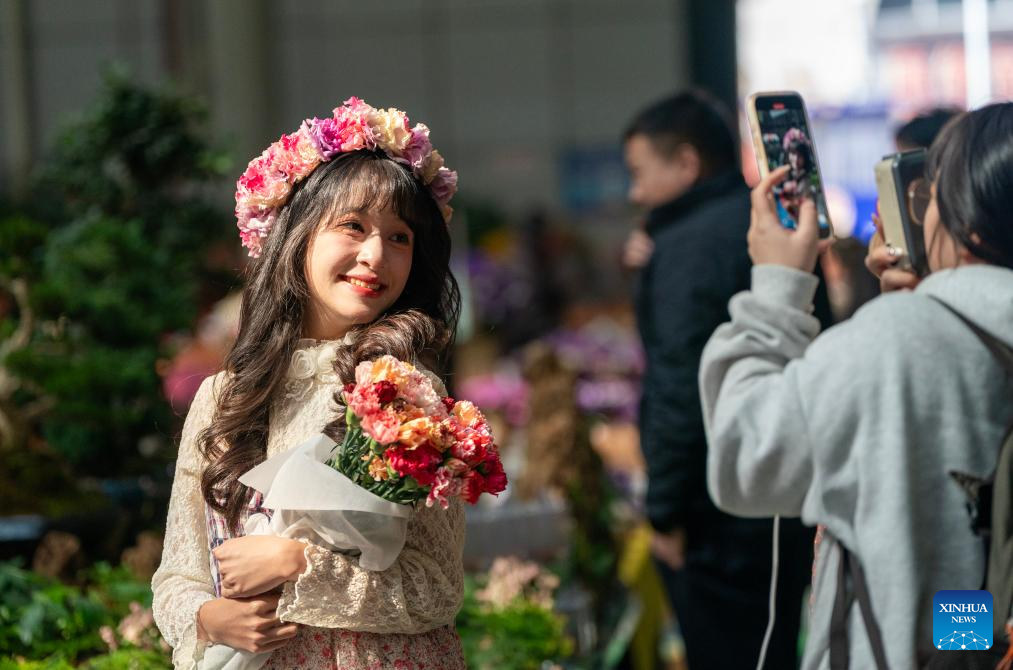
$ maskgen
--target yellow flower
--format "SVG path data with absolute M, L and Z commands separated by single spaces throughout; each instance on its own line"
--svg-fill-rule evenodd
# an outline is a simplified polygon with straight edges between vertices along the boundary
M 439 424 L 435 422 L 429 417 L 425 416 L 408 421 L 400 427 L 397 441 L 410 449 L 414 449 L 424 444 L 432 439 L 439 429 Z
M 404 424 L 417 419 L 427 416 L 423 409 L 412 405 L 406 405 L 406 407 L 398 412 L 399 423 Z
M 421 170 L 421 179 L 423 183 L 428 185 L 436 176 L 440 168 L 444 166 L 444 160 L 438 150 L 433 150 L 426 160 Z
M 453 414 L 459 419 L 461 423 L 470 427 L 474 427 L 485 420 L 481 412 L 474 404 L 469 401 L 458 401 L 453 408 Z
M 415 370 L 414 366 L 403 362 L 392 356 L 385 355 L 373 362 L 371 371 L 372 381 L 374 383 L 381 381 L 390 381 L 402 389 L 407 382 L 410 374 Z
M 374 480 L 378 481 L 387 480 L 389 477 L 387 466 L 383 459 L 378 456 L 374 456 L 368 467 L 369 474 Z
M 306 132 L 300 132 L 295 152 L 299 159 L 303 161 L 311 169 L 321 162 L 321 157 L 318 149 L 311 136 Z
M 368 123 L 373 131 L 377 144 L 384 150 L 394 154 L 400 154 L 409 142 L 411 135 L 406 116 L 403 112 L 394 108 L 388 108 L 387 110 L 377 109 L 372 111 L 369 115 Z

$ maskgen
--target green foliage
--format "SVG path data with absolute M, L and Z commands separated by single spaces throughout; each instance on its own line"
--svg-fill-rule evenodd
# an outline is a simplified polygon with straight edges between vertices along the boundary
M 147 236 L 139 220 L 124 221 L 98 216 L 88 216 L 53 234 L 44 257 L 44 270 L 47 281 L 38 287 L 35 300 L 45 312 L 59 310 L 63 315 L 84 327 L 94 339 L 112 346 L 142 342 L 156 343 L 158 337 L 168 330 L 188 327 L 194 315 L 192 288 L 188 283 L 174 280 L 175 267 L 169 250 L 158 246 L 158 240 Z
M 38 659 L 58 653 L 63 657 L 73 659 L 83 653 L 103 651 L 105 647 L 97 632 L 100 626 L 114 623 L 100 599 L 93 594 L 83 594 L 80 589 L 43 578 L 9 563 L 0 563 L 0 593 L 4 594 L 0 606 L 0 648 L 12 654 Z
M 149 608 L 152 596 L 150 585 L 137 579 L 126 568 L 97 563 L 84 574 L 82 587 L 67 585 L 23 569 L 13 562 L 0 562 L 0 649 L 11 656 L 0 660 L 0 670 L 65 670 L 85 658 L 77 667 L 93 670 L 171 669 L 171 664 L 164 653 L 125 646 L 110 654 L 98 633 L 102 626 L 116 627 L 121 619 L 129 613 L 132 601 Z
M 0 256 L 0 277 L 23 277 L 27 279 L 36 279 L 41 265 L 41 256 L 44 242 L 48 233 L 48 228 L 43 224 L 23 215 L 14 215 L 4 218 L 0 224 L 0 249 L 5 250 Z
M 80 666 L 84 670 L 172 670 L 172 664 L 167 655 L 156 651 L 130 648 L 132 649 L 120 649 L 114 652 L 93 658 Z
M 466 582 L 464 602 L 456 622 L 468 667 L 477 670 L 537 670 L 546 661 L 556 661 L 572 654 L 572 643 L 564 633 L 564 622 L 561 617 L 540 604 L 518 597 L 504 606 L 494 607 L 480 602 L 476 597 L 477 584 L 470 577 Z
M 172 664 L 166 655 L 155 651 L 132 648 L 125 648 L 89 659 L 76 667 L 80 670 L 172 670 Z M 15 658 L 0 659 L 0 670 L 73 670 L 74 666 L 61 656 L 57 655 L 43 660 L 13 659 Z
M 58 655 L 47 659 L 40 660 L 36 660 L 9 658 L 0 658 L 0 670 L 72 670 L 74 666 Z
M 117 617 L 124 616 L 130 611 L 130 603 L 135 602 L 146 608 L 150 608 L 153 596 L 150 583 L 146 581 L 140 581 L 124 566 L 112 566 L 105 562 L 99 562 L 91 566 L 86 575 L 86 581 L 91 585 L 91 589 L 103 602 L 110 611 Z
M 208 213 L 207 208 L 188 191 L 225 174 L 232 167 L 226 155 L 208 145 L 201 131 L 207 120 L 207 110 L 196 99 L 180 95 L 170 89 L 152 90 L 136 85 L 123 70 L 113 69 L 106 74 L 103 88 L 95 104 L 60 133 L 41 172 L 36 189 L 39 198 L 44 193 L 56 214 L 48 217 L 58 221 L 68 221 L 95 210 L 126 219 L 143 216 L 149 232 L 159 232 L 177 245 L 190 246 L 206 239 L 206 231 L 158 231 L 167 222 L 176 224 L 181 212 L 160 209 L 166 203 Z
M 211 279 L 225 287 L 222 272 L 209 266 L 204 251 L 231 235 L 229 216 L 209 205 L 211 183 L 230 168 L 227 156 L 210 145 L 201 133 L 207 114 L 198 102 L 169 90 L 153 90 L 135 84 L 119 71 L 110 72 L 94 106 L 62 131 L 43 164 L 25 209 L 36 217 L 13 216 L 0 221 L 0 241 L 5 251 L 0 261 L 0 288 L 16 278 L 28 282 L 30 300 L 0 322 L 0 333 L 14 333 L 14 324 L 31 312 L 36 322 L 30 345 L 12 352 L 1 364 L 23 381 L 9 400 L 10 406 L 26 408 L 43 399 L 52 401 L 46 414 L 14 422 L 21 429 L 14 438 L 24 441 L 38 435 L 82 475 L 115 476 L 160 470 L 137 453 L 140 442 L 152 433 L 171 434 L 174 420 L 163 394 L 156 364 L 170 355 L 167 335 L 190 328 L 197 316 L 199 291 Z

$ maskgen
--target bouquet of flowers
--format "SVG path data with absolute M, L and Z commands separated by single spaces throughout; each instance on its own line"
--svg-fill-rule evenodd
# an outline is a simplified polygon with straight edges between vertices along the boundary
M 388 355 L 374 361 L 361 363 L 356 370 L 356 382 L 348 384 L 344 390 L 347 429 L 344 439 L 328 463 L 361 487 L 383 499 L 402 504 L 425 500 L 427 506 L 438 504 L 445 509 L 455 495 L 474 505 L 482 493 L 498 494 L 506 488 L 506 477 L 486 419 L 473 403 L 439 396 L 427 376 L 412 366 Z
M 245 523 L 245 534 L 267 534 L 309 541 L 332 550 L 356 556 L 362 569 L 383 571 L 392 565 L 404 546 L 408 520 L 418 502 L 446 509 L 455 496 L 473 504 L 483 493 L 498 494 L 506 488 L 507 479 L 486 419 L 474 404 L 440 396 L 428 374 L 390 355 L 358 365 L 355 382 L 344 387 L 346 430 L 341 445 L 322 433 L 289 451 L 266 460 L 240 477 L 240 482 L 264 494 L 264 507 L 274 510 L 272 515 L 254 514 Z M 255 654 L 216 644 L 206 651 L 199 670 L 256 670 L 264 665 L 269 653 Z

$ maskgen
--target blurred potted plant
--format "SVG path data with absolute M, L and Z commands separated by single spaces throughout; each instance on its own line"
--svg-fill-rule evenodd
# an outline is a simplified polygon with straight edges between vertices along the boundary
M 101 563 L 80 574 L 81 585 L 67 584 L 20 568 L 14 563 L 0 563 L 0 592 L 4 592 L 4 601 L 0 609 L 0 650 L 7 656 L 0 657 L 0 670 L 65 670 L 76 667 L 91 670 L 123 670 L 132 669 L 159 670 L 171 668 L 167 646 L 154 627 L 150 611 L 151 587 L 124 568 Z
M 210 188 L 229 167 L 228 159 L 204 138 L 205 112 L 197 101 L 168 90 L 151 90 L 132 83 L 122 72 L 110 71 L 95 104 L 61 132 L 35 177 L 29 200 L 19 208 L 29 215 L 9 216 L 0 224 L 0 295 L 0 371 L 0 465 L 10 478 L 1 488 L 0 507 L 6 512 L 54 512 L 51 502 L 58 498 L 77 500 L 69 491 L 80 477 L 95 477 L 104 493 L 133 506 L 151 499 L 138 486 L 137 476 L 162 477 L 172 454 L 166 447 L 178 423 L 163 396 L 156 363 L 169 355 L 170 334 L 191 328 L 197 315 L 203 285 L 228 286 L 230 272 L 210 268 L 203 251 L 228 234 L 228 216 L 213 207 Z M 43 497 L 19 495 L 21 478 L 38 478 L 44 471 L 51 480 L 62 473 Z
M 502 557 L 495 560 L 488 573 L 466 579 L 464 604 L 457 618 L 457 628 L 461 638 L 468 667 L 478 670 L 537 670 L 569 657 L 573 650 L 572 641 L 564 634 L 565 620 L 553 611 L 555 591 L 559 585 L 559 578 L 537 564 L 512 557 Z

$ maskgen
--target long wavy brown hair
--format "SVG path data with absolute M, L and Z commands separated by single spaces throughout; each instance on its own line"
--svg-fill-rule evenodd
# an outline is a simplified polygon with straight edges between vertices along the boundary
M 460 311 L 460 291 L 450 269 L 451 238 L 439 210 L 428 190 L 404 167 L 378 152 L 361 151 L 341 155 L 322 165 L 296 187 L 288 203 L 283 207 L 264 245 L 261 256 L 248 266 L 237 338 L 224 363 L 224 380 L 211 424 L 197 437 L 197 447 L 208 464 L 201 476 L 201 491 L 208 506 L 222 513 L 231 529 L 238 529 L 242 512 L 253 492 L 238 481 L 239 476 L 265 459 L 269 429 L 269 408 L 303 332 L 303 316 L 310 295 L 305 272 L 307 250 L 314 233 L 337 212 L 392 209 L 414 232 L 412 263 L 405 289 L 392 306 L 375 322 L 355 326 L 355 345 L 339 348 L 335 368 L 343 384 L 354 380 L 354 365 L 386 353 L 408 360 L 417 360 L 439 372 L 451 347 Z M 344 432 L 340 421 L 327 427 L 330 435 Z

